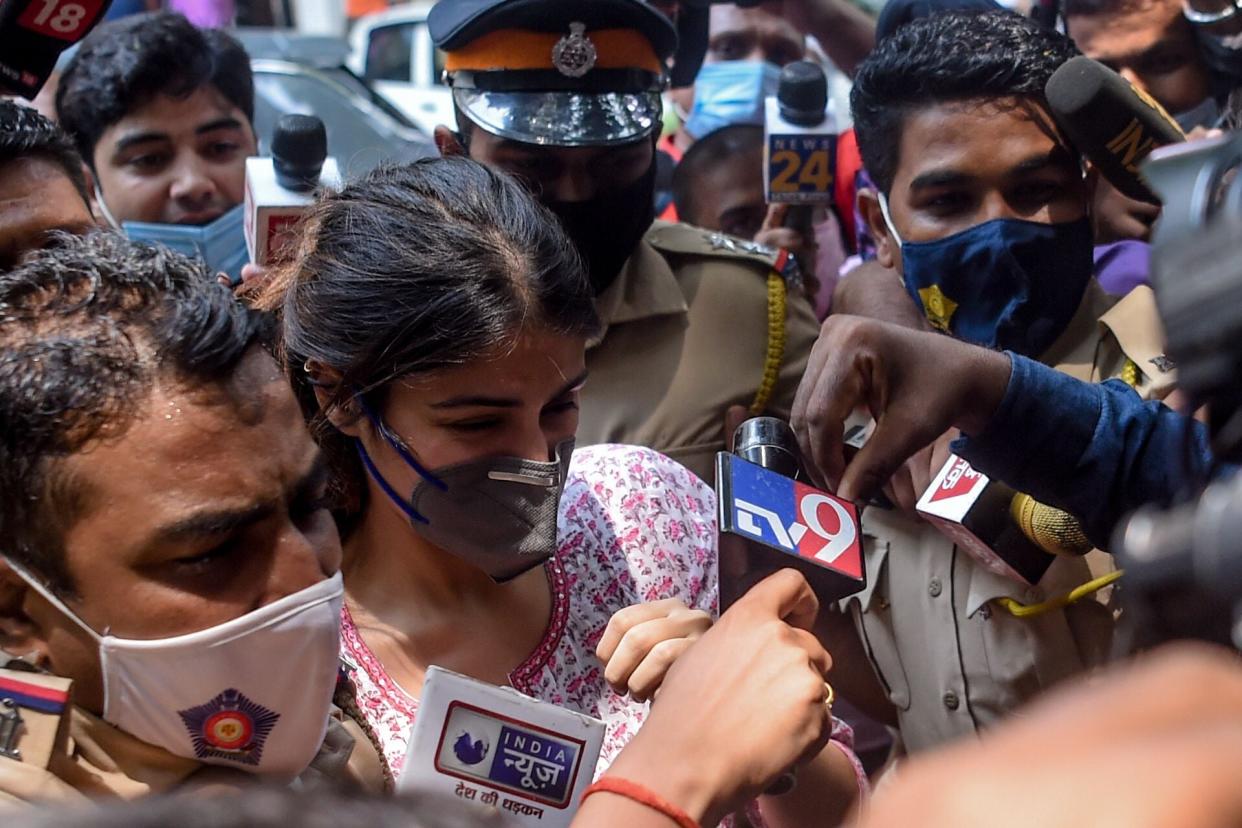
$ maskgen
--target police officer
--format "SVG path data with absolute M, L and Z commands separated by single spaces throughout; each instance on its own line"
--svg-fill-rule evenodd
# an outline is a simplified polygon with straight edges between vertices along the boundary
M 896 293 L 886 307 L 916 299 L 926 324 L 966 340 L 1027 355 L 1087 382 L 1120 378 L 1149 398 L 1165 395 L 1174 377 L 1162 353 L 1162 336 L 1151 291 L 1142 287 L 1114 306 L 1093 278 L 1089 191 L 1076 157 L 1052 124 L 1041 94 L 1048 76 L 1076 51 L 1066 38 L 1024 18 L 1001 12 L 915 20 L 883 42 L 861 66 L 852 95 L 859 145 L 878 190 L 859 197 L 878 242 L 878 263 L 887 271 L 867 276 Z M 1101 662 L 1108 653 L 1114 619 L 1108 607 L 1089 595 L 1110 583 L 1111 558 L 1084 559 L 1091 548 L 1068 517 L 1019 497 L 1016 511 L 1037 510 L 1062 529 L 1055 537 L 1037 536 L 1056 557 L 1034 585 L 990 571 L 942 532 L 912 515 L 915 502 L 948 458 L 952 434 L 931 434 L 938 442 L 890 480 L 889 496 L 901 509 L 868 508 L 862 517 L 868 588 L 844 601 L 910 751 L 929 748 L 992 724 L 1044 689 Z M 880 432 L 900 422 L 886 413 Z
M 457 112 L 457 130 L 439 126 L 434 137 L 442 154 L 462 154 L 520 177 L 562 222 L 581 253 L 596 294 L 603 332 L 587 349 L 590 379 L 581 396 L 579 443 L 621 442 L 648 446 L 673 457 L 710 482 L 715 453 L 725 448 L 726 423 L 750 413 L 787 417 L 818 326 L 799 288 L 796 266 L 786 253 L 716 233 L 654 221 L 655 149 L 661 126 L 661 93 L 667 82 L 666 65 L 676 46 L 675 30 L 665 17 L 642 0 L 441 0 L 428 16 L 432 39 L 446 54 L 445 70 Z

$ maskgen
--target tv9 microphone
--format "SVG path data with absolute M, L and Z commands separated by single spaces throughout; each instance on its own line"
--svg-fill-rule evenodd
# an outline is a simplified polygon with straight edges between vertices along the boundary
M 245 238 L 251 262 L 268 267 L 286 261 L 294 252 L 293 230 L 320 187 L 340 187 L 340 175 L 336 160 L 327 156 L 327 136 L 323 122 L 315 116 L 286 114 L 277 121 L 271 145 L 272 157 L 251 157 L 246 160 L 245 193 Z
M 19 95 L 33 100 L 51 74 L 61 53 L 84 38 L 103 16 L 112 0 L 0 0 L 0 91 Z
M 857 509 L 854 505 L 796 480 L 800 470 L 800 454 L 790 425 L 776 418 L 760 417 L 744 421 L 735 433 L 734 453 L 721 452 L 717 455 L 716 486 L 719 514 L 719 573 L 721 613 L 761 580 L 781 568 L 795 568 L 804 575 L 821 602 L 828 604 L 866 587 Z
M 764 179 L 767 202 L 791 204 L 784 224 L 809 239 L 813 234 L 813 212 L 816 205 L 830 206 L 833 202 L 837 137 L 835 120 L 829 111 L 827 78 L 821 67 L 809 61 L 796 61 L 785 66 L 781 72 L 777 95 L 765 101 Z M 805 268 L 811 263 L 799 262 Z
M 1172 117 L 1151 97 L 1099 62 L 1079 55 L 1067 61 L 1052 74 L 1045 87 L 1046 97 L 1054 118 L 1073 143 L 1100 171 L 1109 182 L 1126 196 L 1158 205 L 1160 201 L 1140 171 L 1139 165 L 1153 149 L 1185 140 L 1185 135 Z

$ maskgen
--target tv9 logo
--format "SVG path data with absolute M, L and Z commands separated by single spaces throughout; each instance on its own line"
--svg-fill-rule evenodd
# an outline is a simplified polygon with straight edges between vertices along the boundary
M 841 569 L 857 577 L 861 576 L 860 538 L 857 509 L 853 504 L 758 466 L 744 462 L 732 462 L 731 504 L 736 531 L 790 553 Z

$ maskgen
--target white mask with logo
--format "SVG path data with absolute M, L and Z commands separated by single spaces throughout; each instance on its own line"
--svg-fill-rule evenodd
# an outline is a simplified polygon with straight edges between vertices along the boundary
M 306 769 L 319 751 L 325 738 L 339 667 L 339 620 L 344 593 L 340 574 L 232 620 L 198 632 L 154 640 L 124 639 L 94 631 L 32 575 L 10 561 L 13 571 L 98 643 L 104 687 L 104 719 L 132 736 L 179 756 L 211 764 L 231 767 L 278 781 L 289 781 Z

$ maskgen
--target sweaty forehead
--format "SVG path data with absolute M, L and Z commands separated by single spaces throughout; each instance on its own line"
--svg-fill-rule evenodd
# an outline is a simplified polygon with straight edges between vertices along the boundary
M 231 377 L 219 382 L 161 381 L 137 407 L 135 418 L 120 435 L 91 446 L 63 461 L 63 469 L 83 495 L 82 519 L 76 528 L 89 523 L 101 537 L 110 535 L 117 544 L 125 545 L 144 530 L 169 521 L 177 513 L 213 501 L 244 502 L 279 497 L 283 480 L 299 475 L 315 451 L 292 393 L 272 357 L 255 347 L 243 359 Z

